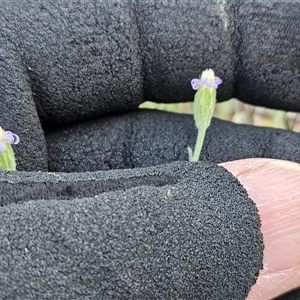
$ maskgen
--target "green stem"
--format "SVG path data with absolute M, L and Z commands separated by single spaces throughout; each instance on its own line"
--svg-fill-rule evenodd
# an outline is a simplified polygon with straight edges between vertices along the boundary
M 193 155 L 191 159 L 192 162 L 198 161 L 200 157 L 201 151 L 203 144 L 205 136 L 206 130 L 207 129 L 203 130 L 202 128 L 202 130 L 198 128 L 198 133 L 195 147 Z

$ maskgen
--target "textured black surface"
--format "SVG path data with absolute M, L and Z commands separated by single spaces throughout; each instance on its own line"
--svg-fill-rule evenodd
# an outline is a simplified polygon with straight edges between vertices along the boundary
M 45 0 L 36 1 L 0 0 L 0 125 L 18 134 L 22 141 L 15 149 L 19 171 L 47 170 L 47 151 L 42 127 L 47 128 L 133 110 L 144 100 L 171 102 L 193 100 L 194 91 L 190 88 L 190 79 L 197 76 L 204 68 L 211 67 L 224 81 L 218 90 L 218 100 L 222 101 L 234 96 L 256 105 L 300 111 L 299 92 L 299 4 L 291 2 L 259 1 L 227 1 L 226 6 L 215 1 L 121 1 Z M 191 218 L 187 218 L 188 225 L 181 227 L 179 210 L 184 208 L 187 216 L 194 216 L 200 209 L 197 205 L 190 207 L 175 192 L 177 207 L 166 202 L 161 208 L 155 201 L 163 199 L 165 183 L 159 188 L 149 188 L 148 181 L 131 189 L 128 181 L 115 183 L 108 182 L 106 186 L 116 185 L 113 192 L 107 192 L 104 182 L 99 203 L 92 193 L 98 188 L 92 179 L 79 184 L 73 176 L 67 178 L 79 185 L 50 184 L 48 175 L 57 178 L 58 174 L 30 173 L 15 173 L 28 180 L 28 186 L 13 191 L 14 179 L 1 186 L 2 207 L 0 221 L 1 249 L 5 255 L 0 263 L 5 275 L 1 276 L 0 299 L 22 298 L 75 298 L 82 293 L 88 298 L 99 298 L 97 286 L 116 293 L 106 296 L 113 299 L 122 298 L 118 291 L 125 291 L 134 298 L 157 298 L 157 292 L 164 298 L 181 296 L 187 298 L 185 292 L 189 290 L 191 298 L 198 298 L 198 290 L 204 285 L 194 283 L 201 277 L 195 276 L 201 257 L 188 248 L 191 240 L 202 251 L 205 246 L 215 250 L 216 256 L 209 257 L 203 256 L 203 261 L 219 257 L 215 270 L 220 270 L 218 281 L 209 279 L 203 298 L 217 298 L 243 297 L 254 276 L 246 276 L 244 269 L 234 269 L 231 278 L 225 265 L 232 262 L 224 259 L 230 248 L 220 236 L 220 232 L 198 230 L 191 226 Z M 131 115 L 136 124 L 126 116 L 101 119 L 60 131 L 62 136 L 47 136 L 51 169 L 57 168 L 69 170 L 128 168 L 152 165 L 186 159 L 186 146 L 193 146 L 196 133 L 192 119 L 186 116 L 176 117 L 150 115 Z M 274 157 L 299 162 L 299 135 L 282 131 L 240 126 L 214 120 L 208 131 L 202 159 L 216 162 L 247 157 Z M 229 193 L 219 202 L 221 196 L 211 198 L 223 209 L 213 210 L 212 219 L 218 223 L 217 217 L 231 199 Z M 245 213 L 239 205 L 228 214 L 228 222 L 238 222 Z M 120 229 L 125 217 L 128 221 L 128 228 L 138 237 L 134 240 Z M 28 200 L 43 196 L 48 199 L 8 205 L 13 199 Z M 138 213 L 149 204 L 150 219 L 144 220 Z M 195 197 L 188 188 L 177 185 L 191 199 L 189 204 L 195 204 Z M 166 223 L 161 218 L 166 206 L 171 213 Z M 199 184 L 208 199 L 215 187 L 206 189 Z M 148 250 L 139 243 L 145 236 L 150 246 Z M 151 236 L 148 221 L 155 226 L 155 235 Z M 174 254 L 169 244 L 163 248 L 164 241 L 174 242 Z M 232 249 L 244 246 L 239 239 Z M 52 138 L 58 142 L 56 149 L 50 142 Z M 186 252 L 178 254 L 184 242 Z M 149 125 L 149 131 L 142 122 L 141 116 Z M 140 207 L 134 203 L 139 197 L 141 201 Z M 158 224 L 173 225 L 163 229 Z M 233 256 L 233 266 L 240 259 Z M 126 192 L 117 191 L 119 184 Z M 215 237 L 220 244 L 210 243 Z M 199 233 L 203 239 L 193 239 Z M 76 194 L 81 200 L 72 200 Z M 155 253 L 148 258 L 147 251 Z M 236 186 L 230 182 L 229 189 Z M 119 223 L 114 219 L 120 216 Z M 123 204 L 129 209 L 123 210 Z
M 131 168 L 156 165 L 176 161 L 188 160 L 187 149 L 188 145 L 194 149 L 197 132 L 192 115 L 181 115 L 163 112 L 147 110 L 140 110 L 132 113 L 85 122 L 46 133 L 46 137 L 49 160 L 49 171 L 76 172 L 103 170 L 122 168 Z M 244 125 L 239 125 L 229 122 L 213 119 L 207 133 L 202 152 L 201 160 L 217 163 L 240 159 L 258 157 L 284 159 L 300 163 L 300 134 L 283 130 Z
M 300 27 L 298 26 L 300 15 L 300 8 L 299 1 L 250 1 L 244 0 L 242 5 L 238 7 L 238 32 L 240 39 L 237 55 L 239 59 L 237 79 L 235 89 L 236 97 L 244 101 L 257 105 L 280 109 L 300 111 L 299 91 L 300 89 L 300 56 L 299 52 L 300 34 Z
M 179 162 L 151 168 L 70 174 L 34 172 L 0 173 L 0 187 L 7 195 L 1 193 L 0 224 L 0 299 L 172 299 L 244 299 L 253 283 L 262 264 L 262 236 L 260 232 L 260 223 L 255 204 L 250 200 L 241 184 L 225 169 L 209 163 L 190 163 Z
M 0 82 L 1 126 L 19 134 L 23 142 L 16 149 L 19 170 L 47 170 L 46 151 L 41 122 L 44 128 L 132 110 L 145 100 L 164 102 L 192 101 L 194 93 L 189 82 L 204 69 L 210 67 L 224 80 L 218 91 L 218 100 L 223 101 L 236 96 L 244 101 L 263 106 L 300 111 L 300 103 L 298 99 L 299 85 L 299 5 L 293 2 L 257 1 L 227 1 L 226 5 L 215 1 L 114 1 L 52 0 L 27 0 L 25 6 L 21 0 L 0 0 Z
M 296 289 L 296 290 L 290 292 L 279 297 L 272 299 L 275 300 L 299 300 L 300 298 L 300 289 Z
M 19 134 L 22 142 L 16 149 L 16 153 L 19 158 L 18 169 L 27 171 L 36 170 L 47 170 L 46 159 L 46 148 L 41 126 L 52 126 L 121 111 L 128 111 L 137 107 L 142 101 L 143 86 L 142 67 L 139 45 L 139 34 L 135 17 L 130 5 L 131 1 L 82 1 L 74 0 L 40 1 L 30 0 L 25 2 L 17 0 L 0 0 L 0 81 L 1 125 L 6 129 Z
M 21 143 L 14 148 L 15 156 L 19 158 L 17 162 L 19 169 L 28 171 L 41 170 L 48 170 L 47 159 L 46 144 L 42 129 L 36 109 L 32 96 L 32 92 L 26 71 L 21 61 L 15 53 L 5 52 L 2 48 L 3 45 L 1 41 L 2 27 L 0 27 L 0 114 L 0 126 L 6 130 L 16 133 L 20 138 Z M 2 6 L 0 9 L 0 21 L 1 15 Z

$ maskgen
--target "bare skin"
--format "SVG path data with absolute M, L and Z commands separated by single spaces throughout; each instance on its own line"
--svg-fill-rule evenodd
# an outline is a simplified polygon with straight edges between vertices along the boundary
M 261 219 L 262 225 L 261 229 L 263 234 L 265 246 L 264 252 L 263 267 L 256 283 L 251 289 L 246 300 L 271 299 L 285 293 L 300 286 L 300 193 L 300 164 L 282 160 L 254 158 L 224 163 L 220 164 L 230 171 L 243 184 L 252 200 L 256 203 Z

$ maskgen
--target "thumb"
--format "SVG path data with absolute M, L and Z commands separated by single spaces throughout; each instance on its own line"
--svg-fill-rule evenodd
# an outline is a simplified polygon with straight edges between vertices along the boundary
M 220 164 L 230 171 L 245 187 L 250 197 L 256 204 L 258 209 L 262 224 L 261 228 L 263 235 L 265 247 L 264 251 L 263 268 L 260 272 L 256 284 L 252 287 L 247 299 L 269 299 L 280 295 L 300 286 L 300 193 L 300 165 L 296 163 L 281 160 L 259 159 L 247 159 Z

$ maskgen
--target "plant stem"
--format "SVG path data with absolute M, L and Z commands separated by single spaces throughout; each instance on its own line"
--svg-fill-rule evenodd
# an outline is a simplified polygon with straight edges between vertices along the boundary
M 204 130 L 198 129 L 198 133 L 195 147 L 193 155 L 191 161 L 193 161 L 194 162 L 199 160 L 200 155 L 204 140 L 206 131 L 206 129 Z

